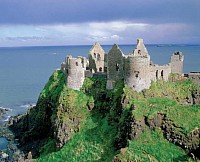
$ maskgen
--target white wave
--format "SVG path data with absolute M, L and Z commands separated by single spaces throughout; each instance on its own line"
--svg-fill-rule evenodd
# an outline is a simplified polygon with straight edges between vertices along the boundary
M 31 104 L 24 104 L 19 106 L 22 108 L 29 108 L 37 105 L 35 104 L 29 103 Z
M 9 115 L 6 117 L 7 118 L 2 121 L 6 122 L 10 120 L 8 119 L 12 116 Z
M 12 109 L 10 108 L 5 107 L 1 106 L 0 105 L 0 109 L 2 109 L 6 111 L 12 111 Z

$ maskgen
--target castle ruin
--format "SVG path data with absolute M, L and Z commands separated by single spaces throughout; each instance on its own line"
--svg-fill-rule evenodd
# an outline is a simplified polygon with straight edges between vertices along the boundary
M 124 80 L 125 84 L 126 84 L 133 89 L 139 92 L 150 87 L 151 81 L 155 82 L 160 79 L 167 81 L 171 73 L 176 73 L 182 75 L 183 71 L 183 62 L 184 58 L 181 52 L 175 52 L 171 57 L 170 63 L 165 65 L 161 65 L 153 64 L 151 60 L 150 61 L 150 56 L 144 44 L 142 39 L 138 39 L 136 47 L 130 55 L 124 55 L 120 48 L 115 44 L 113 46 L 111 50 L 106 55 L 105 52 L 99 43 L 94 44 L 89 52 L 89 61 L 84 57 L 72 58 L 72 56 L 67 56 L 65 62 L 61 64 L 61 69 L 66 76 L 66 83 L 68 87 L 76 90 L 80 90 L 84 81 L 85 77 L 91 77 L 96 74 L 102 74 L 107 76 L 107 89 L 113 89 L 117 80 Z

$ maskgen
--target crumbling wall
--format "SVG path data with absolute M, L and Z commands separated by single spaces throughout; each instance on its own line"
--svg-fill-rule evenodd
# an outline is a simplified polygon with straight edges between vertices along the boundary
M 171 68 L 170 64 L 166 64 L 168 65 L 161 65 L 163 66 L 159 65 L 151 65 L 150 68 L 150 79 L 154 81 L 155 82 L 158 80 L 163 80 L 168 81 L 169 76 L 171 73 Z
M 171 72 L 173 73 L 182 74 L 183 72 L 183 63 L 184 57 L 182 53 L 183 52 L 175 52 L 171 57 Z
M 134 49 L 133 54 L 128 55 L 125 59 L 125 83 L 130 87 L 137 91 L 140 91 L 144 89 L 148 89 L 150 86 L 151 81 L 149 71 L 150 73 L 150 57 L 146 48 L 144 44 L 142 39 L 138 39 L 137 42 L 136 48 Z
M 200 86 L 200 72 L 190 72 L 188 75 L 189 79 L 193 80 L 192 81 Z
M 66 75 L 66 81 L 67 87 L 71 88 L 75 90 L 80 90 L 81 86 L 82 87 L 85 77 L 86 63 L 86 59 L 82 57 L 74 58 L 71 57 L 73 56 L 68 56 L 66 59 L 66 67 L 65 71 Z
M 150 78 L 149 73 L 150 59 L 149 57 L 145 57 L 130 55 L 125 60 L 125 83 L 130 87 L 136 90 L 136 91 L 140 91 L 144 89 L 148 89 L 150 86 Z
M 101 46 L 97 41 L 92 47 L 90 51 L 89 52 L 89 68 L 93 70 L 94 70 L 95 74 L 97 72 L 104 72 L 104 58 L 105 52 Z
M 160 79 L 167 81 L 169 78 L 170 73 L 176 73 L 182 75 L 183 69 L 183 62 L 184 58 L 181 52 L 175 52 L 171 57 L 171 61 L 169 64 L 160 66 L 161 65 L 156 65 L 150 62 L 150 56 L 144 44 L 142 39 L 138 39 L 137 44 L 132 54 L 125 56 L 120 49 L 115 43 L 107 55 L 102 48 L 99 43 L 95 43 L 91 49 L 89 53 L 89 64 L 87 59 L 83 57 L 73 58 L 70 56 L 66 57 L 66 61 L 61 64 L 61 69 L 66 75 L 67 86 L 71 88 L 79 90 L 83 83 L 85 77 L 93 77 L 94 75 L 100 77 L 106 77 L 101 74 L 107 74 L 107 89 L 113 89 L 117 80 L 124 80 L 125 83 L 130 87 L 139 92 L 150 87 L 151 80 L 156 81 Z M 190 79 L 191 79 L 195 82 L 200 85 L 200 74 L 189 74 Z
M 108 56 L 108 67 L 107 72 L 109 81 L 110 80 L 116 80 L 114 81 L 120 80 L 124 78 L 124 61 L 123 54 L 119 47 L 115 44 L 114 44 L 111 50 L 109 51 Z

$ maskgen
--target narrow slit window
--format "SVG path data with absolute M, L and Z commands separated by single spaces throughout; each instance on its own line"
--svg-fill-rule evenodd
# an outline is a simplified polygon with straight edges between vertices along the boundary
M 162 80 L 164 76 L 163 71 L 162 69 L 161 74 L 161 75 Z
M 116 64 L 116 71 L 119 71 L 119 64 Z
M 156 79 L 158 79 L 158 69 L 156 72 Z

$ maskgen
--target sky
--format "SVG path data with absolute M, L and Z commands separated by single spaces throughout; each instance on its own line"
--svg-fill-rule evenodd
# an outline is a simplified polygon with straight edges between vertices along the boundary
M 0 47 L 19 46 L 40 46 L 63 45 L 90 45 L 97 41 L 103 44 L 111 44 L 115 43 L 120 44 L 135 44 L 137 38 L 143 38 L 146 44 L 200 44 L 200 0 L 97 0 L 16 0 L 0 0 Z

